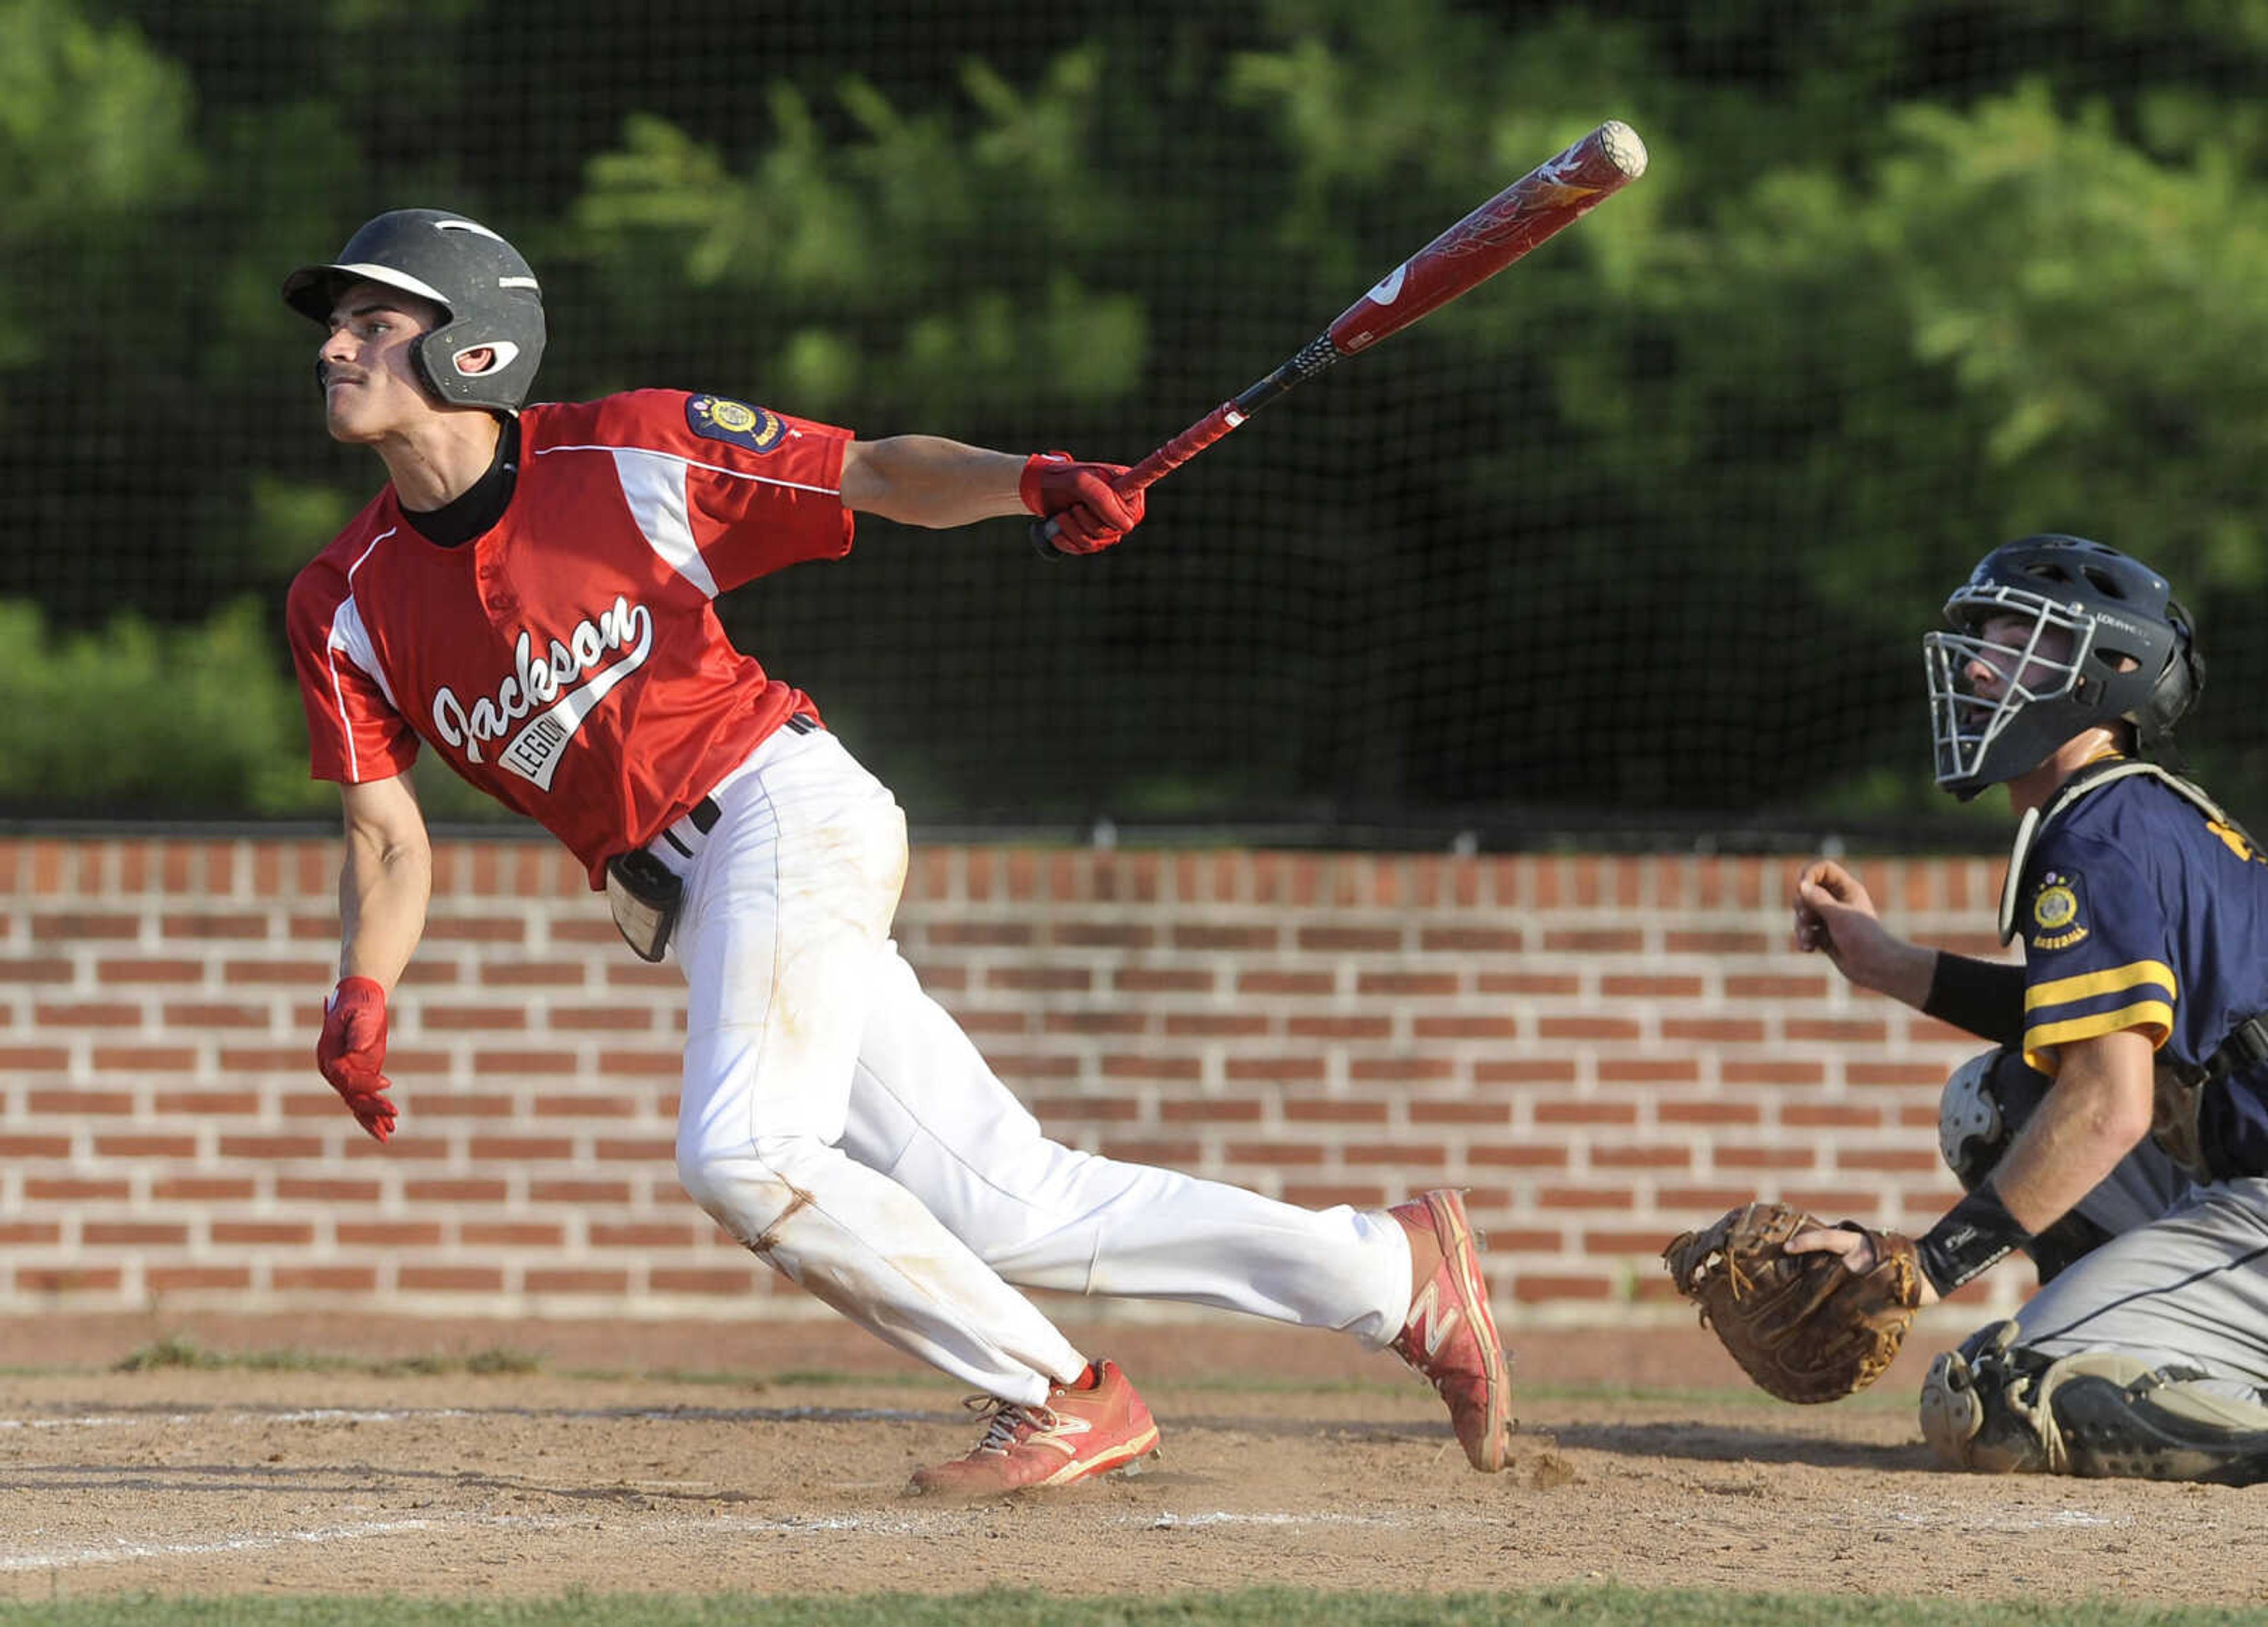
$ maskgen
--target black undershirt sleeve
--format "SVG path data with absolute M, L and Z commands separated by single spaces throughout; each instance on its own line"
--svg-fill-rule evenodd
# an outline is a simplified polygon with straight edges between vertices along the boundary
M 2026 975 L 2022 965 L 1988 961 L 1940 950 L 1933 968 L 1930 989 L 1922 1008 L 1926 1013 L 1990 1041 L 2013 1047 L 2021 1042 Z

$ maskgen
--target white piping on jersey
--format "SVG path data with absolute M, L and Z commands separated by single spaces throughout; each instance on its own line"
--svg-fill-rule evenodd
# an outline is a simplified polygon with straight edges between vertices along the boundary
M 347 752 L 349 773 L 359 778 L 358 756 L 337 669 L 335 653 L 343 650 L 352 662 L 376 681 L 390 704 L 400 710 L 379 663 L 353 595 L 353 575 L 380 543 L 392 535 L 398 527 L 390 527 L 375 537 L 346 570 L 349 594 L 334 611 L 333 622 L 325 639 L 326 660 Z
M 622 448 L 614 451 L 616 475 L 636 523 L 657 556 L 711 600 L 718 595 L 718 586 L 702 556 L 688 520 L 685 460 L 670 455 L 639 449 Z

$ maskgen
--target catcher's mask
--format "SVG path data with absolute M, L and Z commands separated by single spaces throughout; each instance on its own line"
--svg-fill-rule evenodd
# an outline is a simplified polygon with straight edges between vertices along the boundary
M 2007 543 L 1988 555 L 1944 606 L 1949 628 L 1924 637 L 1925 663 L 1931 699 L 1937 784 L 1963 800 L 2037 767 L 2070 739 L 2091 727 L 2132 724 L 2137 752 L 2146 758 L 2170 754 L 2171 731 L 2194 702 L 2205 677 L 2191 617 L 2172 597 L 2166 580 L 2139 561 L 2091 540 L 2043 534 Z M 1983 629 L 1996 618 L 2016 618 L 2030 623 L 2020 640 L 1984 637 Z
M 540 286 L 528 262 L 500 235 L 475 221 L 446 211 L 409 208 L 379 215 L 358 228 L 332 262 L 300 268 L 282 283 L 283 299 L 295 310 L 327 327 L 340 294 L 355 282 L 368 281 L 418 296 L 442 307 L 443 321 L 418 340 L 413 354 L 416 369 L 430 393 L 441 402 L 516 412 L 529 394 L 544 349 L 546 328 Z M 485 347 L 495 351 L 495 363 L 481 372 L 465 373 L 455 364 L 460 354 Z

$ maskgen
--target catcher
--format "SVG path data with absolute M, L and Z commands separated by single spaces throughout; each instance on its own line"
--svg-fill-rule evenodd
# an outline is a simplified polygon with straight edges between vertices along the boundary
M 1866 889 L 1844 866 L 1822 858 L 1799 873 L 1793 906 L 1796 946 L 1827 954 L 1848 980 L 1996 1042 L 1952 1075 L 1940 1104 L 1940 1146 L 1968 1196 L 1918 1240 L 1779 1215 L 1780 1235 L 1742 1211 L 1671 1248 L 1672 1263 L 1736 1355 L 1800 1399 L 1830 1399 L 1879 1374 L 1915 1309 L 1951 1292 L 2018 1248 L 2033 1255 L 2043 1285 L 2013 1320 L 1994 1321 L 1932 1365 L 1919 1404 L 1923 1433 L 1948 1467 L 2252 1484 L 2268 1477 L 2268 860 L 2206 793 L 2162 764 L 2204 678 L 2191 622 L 2161 577 L 2138 560 L 2082 538 L 2043 534 L 1996 548 L 1947 603 L 1949 628 L 1925 638 L 1939 784 L 1963 800 L 2003 784 L 2020 821 L 1999 912 L 2000 939 L 2024 939 L 2021 965 L 1984 961 L 1912 944 L 1885 929 Z M 1806 1286 L 1756 1292 L 1773 1271 Z

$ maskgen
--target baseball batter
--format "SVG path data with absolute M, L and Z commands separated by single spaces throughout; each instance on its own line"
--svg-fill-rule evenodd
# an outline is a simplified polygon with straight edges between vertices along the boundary
M 898 954 L 889 935 L 907 858 L 899 806 L 826 726 L 817 705 L 728 643 L 712 602 L 734 586 L 799 562 L 843 557 L 858 512 L 933 528 L 1022 513 L 1055 519 L 1063 552 L 1094 553 L 1140 523 L 1143 500 L 1112 490 L 1120 466 L 1002 453 L 922 435 L 874 439 L 718 395 L 645 389 L 581 404 L 528 403 L 547 330 L 537 276 L 501 236 L 461 215 L 403 209 L 365 223 L 333 261 L 292 272 L 284 298 L 325 329 L 317 360 L 329 433 L 378 453 L 389 482 L 293 583 L 288 623 L 319 777 L 341 784 L 345 829 L 340 974 L 318 1046 L 319 1067 L 369 1133 L 383 1143 L 398 1123 L 384 1069 L 387 1000 L 419 940 L 431 887 L 428 836 L 407 772 L 423 746 L 499 802 L 543 824 L 584 862 L 637 953 L 675 958 L 689 989 L 676 1167 L 689 1195 L 760 1258 L 880 1337 L 976 1386 L 988 1399 L 985 1432 L 968 1455 L 917 1473 L 915 1490 L 989 1494 L 1126 1469 L 1156 1448 L 1158 1428 L 1123 1372 L 1074 1348 L 1018 1288 L 1177 1299 L 1334 1330 L 1399 1354 L 1436 1386 L 1474 1467 L 1500 1469 L 1511 1425 L 1506 1364 L 1461 1198 L 1434 1191 L 1388 1211 L 1305 1211 L 1230 1187 L 1077 1152 L 1049 1139 Z
M 1933 1365 L 1921 1396 L 1921 1425 L 1939 1458 L 1952 1467 L 2252 1483 L 2268 1476 L 2268 858 L 2202 791 L 2159 763 L 2203 682 L 2192 624 L 2161 577 L 2137 560 L 2086 539 L 2043 534 L 1995 549 L 1948 602 L 1950 628 L 1926 639 L 1940 784 L 1964 799 L 2001 784 L 2021 820 L 2001 909 L 2001 938 L 2023 937 L 2021 967 L 1927 950 L 1885 931 L 1864 887 L 1839 865 L 1819 860 L 1800 875 L 1793 913 L 1799 946 L 1826 952 L 1848 978 L 1999 1043 L 1952 1076 L 1940 1107 L 1941 1143 L 1969 1194 L 1918 1246 L 1929 1303 L 2020 1247 L 2034 1254 L 2043 1285 L 2013 1320 L 1992 1322 Z M 1855 1231 L 1835 1227 L 1792 1239 L 1790 1250 L 1831 1249 L 1863 1270 L 1873 1246 Z

